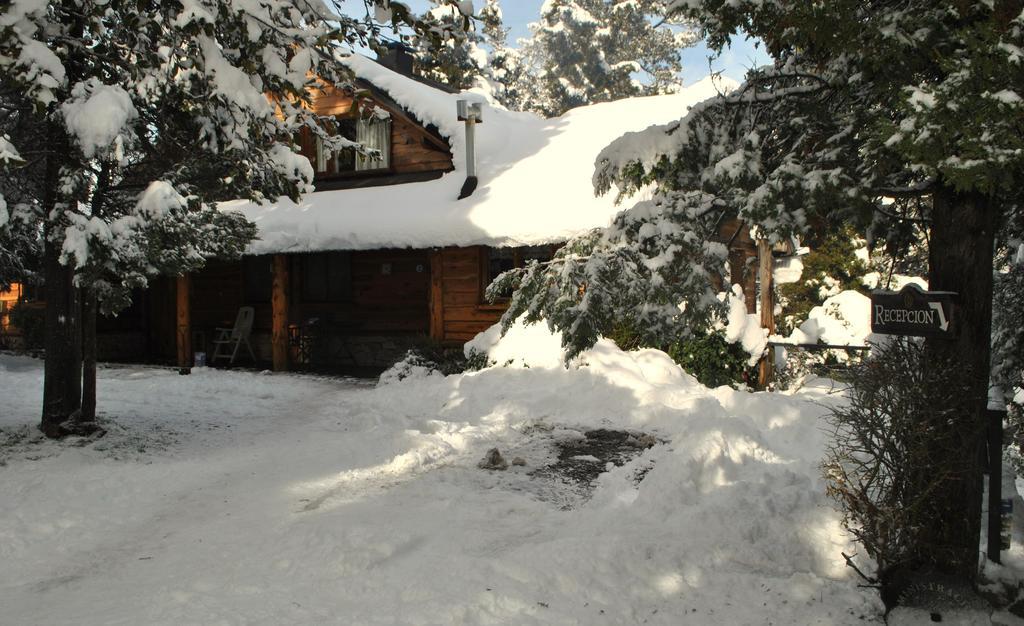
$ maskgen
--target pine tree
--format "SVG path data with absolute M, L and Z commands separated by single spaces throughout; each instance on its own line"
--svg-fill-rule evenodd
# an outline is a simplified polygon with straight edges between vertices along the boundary
M 996 266 L 999 270 L 996 275 L 994 288 L 993 351 L 993 382 L 1011 395 L 1015 389 L 1024 388 L 1024 304 L 1024 206 L 1018 204 L 1009 211 Z M 1015 408 L 1016 432 L 1021 433 L 1021 421 L 1024 417 L 1024 406 L 1018 401 Z
M 422 16 L 423 31 L 411 37 L 410 42 L 415 52 L 417 71 L 423 76 L 461 90 L 474 90 L 511 109 L 518 109 L 521 102 L 519 94 L 525 66 L 521 63 L 519 52 L 507 46 L 508 29 L 504 27 L 499 0 L 487 0 L 477 15 L 466 15 L 460 11 L 466 9 L 440 3 L 434 0 L 433 7 Z
M 308 90 L 317 76 L 344 87 L 348 80 L 336 46 L 371 42 L 380 30 L 371 17 L 408 22 L 419 28 L 403 6 L 382 0 L 364 0 L 365 18 L 346 17 L 340 6 L 285 0 L 199 0 L 183 3 L 141 0 L 113 3 L 96 0 L 12 1 L 0 8 L 0 102 L 5 103 L 0 119 L 5 136 L 0 163 L 7 183 L 22 195 L 12 205 L 0 195 L 0 241 L 6 251 L 28 231 L 42 234 L 47 328 L 42 431 L 58 437 L 90 417 L 94 371 L 85 372 L 86 407 L 82 407 L 82 336 L 93 342 L 96 310 L 114 312 L 127 305 L 132 288 L 143 287 L 154 274 L 180 274 L 196 270 L 210 257 L 238 257 L 256 230 L 238 214 L 218 211 L 215 202 L 230 198 L 295 198 L 310 189 L 313 169 L 292 143 L 301 127 L 308 127 L 334 147 L 347 147 L 345 140 L 329 138 L 308 106 Z M 86 323 L 82 329 L 81 301 Z
M 499 0 L 486 0 L 479 13 L 479 18 L 482 25 L 482 36 L 484 41 L 491 49 L 496 51 L 506 47 L 508 35 L 511 30 L 504 26 L 503 18 L 503 14 Z
M 479 17 L 482 28 L 483 45 L 488 49 L 487 61 L 477 86 L 494 100 L 511 110 L 523 110 L 524 100 L 523 94 L 527 67 L 523 62 L 519 50 L 508 47 L 508 37 L 510 30 L 504 26 L 502 13 L 499 0 L 486 0 L 484 7 L 480 10 Z
M 920 471 L 951 476 L 927 501 L 935 524 L 919 530 L 936 549 L 917 562 L 972 580 L 976 572 L 982 485 L 978 458 L 984 439 L 991 338 L 993 255 L 996 243 L 1011 241 L 1007 217 L 1018 219 L 1024 185 L 1024 61 L 1024 14 L 1019 1 L 973 2 L 915 0 L 897 5 L 873 1 L 828 3 L 694 0 L 677 4 L 680 16 L 697 20 L 712 47 L 720 50 L 741 30 L 764 41 L 776 64 L 749 73 L 743 86 L 692 108 L 682 120 L 621 138 L 600 153 L 595 178 L 599 192 L 607 192 L 613 184 L 627 192 L 654 183 L 656 196 L 621 213 L 611 228 L 568 244 L 551 264 L 500 277 L 499 283 L 519 285 L 504 323 L 525 314 L 528 320 L 544 319 L 561 332 L 571 355 L 590 345 L 616 319 L 624 319 L 656 336 L 705 327 L 716 303 L 708 280 L 726 260 L 724 246 L 711 242 L 720 217 L 740 217 L 769 241 L 804 232 L 814 223 L 848 222 L 864 235 L 884 240 L 907 221 L 922 220 L 929 233 L 929 287 L 960 294 L 953 340 L 927 339 L 927 350 L 937 363 L 957 361 L 971 385 L 961 407 L 943 407 L 927 417 L 937 433 L 963 442 L 963 455 L 955 459 L 924 446 Z
M 414 49 L 417 68 L 420 75 L 460 90 L 472 88 L 478 84 L 487 65 L 487 53 L 479 46 L 485 39 L 476 31 L 476 22 L 462 13 L 458 7 L 436 0 L 432 0 L 432 7 L 420 17 L 426 29 L 410 38 Z
M 34 281 L 41 252 L 41 240 L 36 227 L 38 219 L 33 206 L 23 201 L 34 193 L 30 182 L 11 177 L 5 176 L 0 179 L 0 290 L 9 289 L 12 283 Z M 19 132 L 23 133 L 29 129 L 17 123 L 21 120 L 12 111 L 11 102 L 0 100 L 0 167 L 27 167 L 26 162 L 14 146 L 10 132 L 15 134 L 15 142 Z
M 523 54 L 534 63 L 533 76 L 539 84 L 535 102 L 530 102 L 530 108 L 548 116 L 558 115 L 576 106 L 635 96 L 670 92 L 678 88 L 681 68 L 679 49 L 693 44 L 696 38 L 683 21 L 664 17 L 652 19 L 666 4 L 658 0 L 550 0 L 543 5 L 540 20 L 531 26 L 532 35 Z
M 810 312 L 814 307 L 821 306 L 827 298 L 841 291 L 852 290 L 867 292 L 863 279 L 869 270 L 869 265 L 858 257 L 856 251 L 864 242 L 847 228 L 833 230 L 818 227 L 811 237 L 800 242 L 811 249 L 802 259 L 802 271 L 798 281 L 778 285 L 777 290 L 781 311 L 777 317 L 777 334 L 787 335 L 807 319 Z

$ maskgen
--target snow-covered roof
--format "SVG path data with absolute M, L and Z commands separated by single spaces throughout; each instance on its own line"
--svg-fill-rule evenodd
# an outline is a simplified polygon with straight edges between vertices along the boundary
M 503 246 L 536 245 L 563 241 L 594 227 L 605 226 L 622 207 L 614 205 L 614 192 L 595 198 L 592 181 L 595 158 L 604 147 L 624 133 L 675 120 L 686 114 L 688 107 L 733 86 L 725 79 L 706 78 L 676 94 L 630 99 L 578 108 L 558 118 L 544 119 L 530 113 L 512 112 L 487 104 L 482 96 L 473 93 L 449 94 L 392 71 L 365 57 L 354 55 L 345 60 L 358 76 L 378 87 L 424 124 L 433 124 L 451 145 L 455 169 L 438 179 L 397 185 L 314 192 L 297 204 L 287 199 L 261 205 L 243 201 L 223 202 L 220 208 L 241 211 L 259 227 L 259 239 L 249 247 L 252 254 L 327 250 L 482 245 Z M 456 100 L 484 101 L 483 122 L 476 127 L 477 174 L 480 184 L 470 198 L 457 199 L 466 176 L 464 124 L 456 119 Z

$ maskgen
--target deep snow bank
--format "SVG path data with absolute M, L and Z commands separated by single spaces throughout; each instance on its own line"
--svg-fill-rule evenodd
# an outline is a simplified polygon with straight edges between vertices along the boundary
M 857 619 L 845 613 L 852 606 L 859 617 L 870 603 L 870 595 L 857 590 L 839 552 L 852 549 L 826 496 L 819 466 L 827 437 L 821 417 L 827 404 L 839 400 L 828 381 L 813 381 L 798 395 L 739 392 L 726 387 L 711 390 L 702 386 L 660 350 L 623 351 L 605 339 L 565 368 L 559 338 L 542 325 L 516 325 L 502 338 L 497 326 L 477 336 L 466 348 L 487 352 L 497 366 L 460 376 L 412 379 L 377 390 L 396 404 L 435 409 L 446 423 L 502 424 L 479 442 L 478 451 L 492 444 L 515 450 L 524 432 L 539 424 L 580 428 L 630 428 L 652 433 L 667 442 L 651 449 L 623 467 L 609 467 L 592 498 L 573 519 L 574 536 L 560 539 L 564 559 L 600 570 L 615 562 L 624 577 L 652 594 L 685 598 L 689 605 L 722 612 L 719 623 L 760 623 L 778 618 L 781 623 L 812 623 L 818 619 L 802 612 L 824 600 L 836 604 L 826 610 L 835 623 Z M 617 545 L 625 535 L 627 547 L 608 545 L 613 536 Z
M 624 352 L 603 341 L 570 368 L 563 367 L 558 339 L 537 326 L 514 329 L 503 339 L 490 332 L 473 343 L 504 365 L 458 376 L 411 378 L 374 388 L 329 380 L 206 370 L 184 378 L 169 370 L 138 368 L 101 369 L 100 394 L 105 417 L 131 432 L 169 428 L 178 434 L 157 453 L 111 454 L 92 445 L 25 450 L 0 471 L 0 592 L 5 618 L 14 623 L 81 624 L 133 623 L 558 624 L 863 624 L 880 614 L 872 591 L 858 589 L 839 552 L 850 547 L 824 494 L 818 466 L 826 437 L 820 417 L 834 397 L 821 381 L 793 395 L 748 393 L 702 387 L 659 351 Z M 644 431 L 661 442 L 604 473 L 586 493 L 537 472 L 553 459 L 555 443 L 594 428 Z M 0 397 L 15 397 L 23 418 L 0 420 L 9 426 L 36 420 L 41 370 L 37 363 L 0 356 Z M 491 446 L 527 462 L 504 471 L 482 471 L 476 464 Z

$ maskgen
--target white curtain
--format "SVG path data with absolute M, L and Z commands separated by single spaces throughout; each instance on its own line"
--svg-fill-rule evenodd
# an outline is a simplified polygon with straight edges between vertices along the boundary
M 327 169 L 328 154 L 323 141 L 318 135 L 315 139 L 315 155 L 316 157 L 315 172 L 325 172 Z
M 375 118 L 368 120 L 360 119 L 357 124 L 356 140 L 369 149 L 379 150 L 381 154 L 381 159 L 372 159 L 357 155 L 355 169 L 359 171 L 381 169 L 390 167 L 390 155 L 391 121 L 386 119 L 379 119 Z

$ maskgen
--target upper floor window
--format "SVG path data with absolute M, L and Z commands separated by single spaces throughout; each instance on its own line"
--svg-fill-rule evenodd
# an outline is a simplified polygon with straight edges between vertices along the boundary
M 375 115 L 368 118 L 338 117 L 327 128 L 328 133 L 360 143 L 368 149 L 380 151 L 380 159 L 375 159 L 363 156 L 350 149 L 331 151 L 319 137 L 315 140 L 315 172 L 317 176 L 343 174 L 349 172 L 354 172 L 386 169 L 390 167 L 391 130 L 391 120 Z

